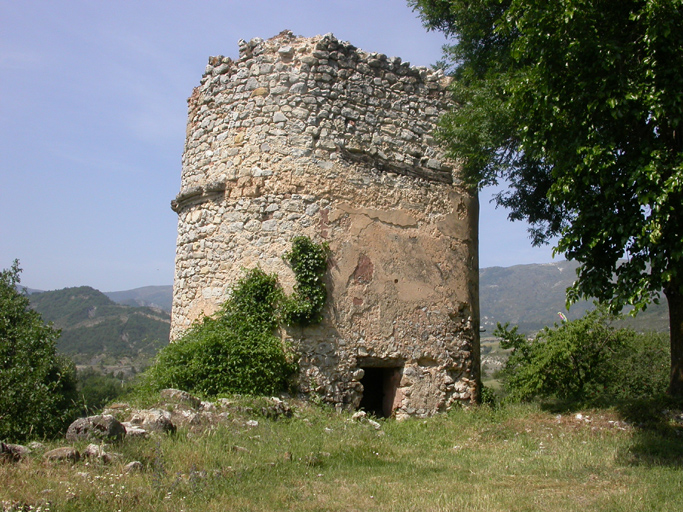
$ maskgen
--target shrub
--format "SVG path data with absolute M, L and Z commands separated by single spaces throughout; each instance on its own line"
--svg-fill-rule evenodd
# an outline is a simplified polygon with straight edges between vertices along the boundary
M 0 439 L 22 441 L 32 438 L 52 437 L 64 429 L 77 416 L 75 367 L 69 359 L 56 354 L 56 342 L 59 336 L 59 331 L 44 323 L 40 315 L 29 307 L 28 297 L 18 291 L 20 269 L 16 260 L 11 268 L 0 272 Z
M 112 373 L 106 374 L 92 368 L 88 368 L 83 370 L 79 370 L 77 374 L 77 384 L 80 412 L 81 415 L 85 416 L 97 414 L 103 409 L 105 405 L 115 400 L 125 394 L 131 383 L 125 382 L 122 376 L 116 376 Z
M 272 394 L 285 389 L 296 368 L 292 355 L 274 333 L 281 318 L 284 323 L 306 325 L 320 320 L 326 296 L 323 279 L 327 264 L 327 247 L 314 243 L 305 237 L 295 237 L 291 251 L 284 257 L 292 265 L 297 281 L 293 296 L 287 299 L 279 286 L 276 275 L 269 275 L 257 268 L 251 270 L 235 285 L 230 297 L 215 316 L 204 318 L 191 327 L 180 339 L 166 347 L 158 355 L 156 361 L 146 374 L 147 385 L 155 389 L 173 387 L 209 396 L 225 393 Z
M 499 325 L 493 335 L 501 337 L 501 348 L 513 349 L 501 375 L 503 385 L 509 400 L 528 400 L 536 397 L 585 402 L 648 397 L 663 393 L 668 382 L 668 353 L 664 337 L 655 335 L 640 335 L 629 329 L 616 329 L 609 324 L 614 318 L 599 309 L 588 313 L 583 318 L 542 330 L 532 339 L 528 339 L 512 327 Z
M 273 334 L 277 325 L 276 308 L 282 294 L 274 275 L 269 275 L 257 268 L 249 271 L 237 284 L 230 299 L 225 302 L 218 315 L 204 318 L 193 326 L 177 341 L 164 348 L 159 354 L 155 363 L 148 372 L 150 383 L 156 388 L 172 387 L 209 396 L 227 392 L 253 394 L 273 394 L 285 388 L 289 377 L 296 367 L 288 359 L 281 340 Z
M 607 371 L 611 377 L 607 389 L 609 396 L 619 399 L 645 398 L 665 395 L 669 383 L 670 361 L 670 342 L 668 333 L 651 333 L 636 334 L 628 338 L 621 348 L 617 350 L 614 357 L 610 359 Z

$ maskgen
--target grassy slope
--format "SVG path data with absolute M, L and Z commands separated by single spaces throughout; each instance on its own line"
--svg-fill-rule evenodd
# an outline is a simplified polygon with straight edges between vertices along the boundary
M 0 465 L 0 501 L 36 506 L 50 500 L 52 510 L 107 511 L 111 510 L 208 511 L 238 510 L 253 511 L 267 510 L 326 511 L 370 510 L 573 511 L 598 510 L 602 511 L 683 510 L 683 447 L 679 427 L 646 431 L 622 423 L 616 410 L 584 411 L 582 420 L 571 414 L 555 415 L 530 404 L 494 410 L 486 408 L 461 410 L 426 420 L 382 421 L 382 430 L 348 420 L 348 416 L 302 406 L 296 419 L 275 421 L 261 418 L 257 427 L 248 427 L 239 415 L 232 415 L 226 426 L 199 435 L 180 430 L 177 435 L 125 443 L 108 449 L 123 454 L 121 459 L 109 466 L 86 464 L 46 466 L 37 457 L 17 465 Z M 122 475 L 122 465 L 132 460 L 143 461 L 144 472 Z

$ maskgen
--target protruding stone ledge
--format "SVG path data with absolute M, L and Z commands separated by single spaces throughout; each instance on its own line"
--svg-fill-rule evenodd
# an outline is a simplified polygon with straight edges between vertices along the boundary
M 207 183 L 204 187 L 199 186 L 191 187 L 181 191 L 171 203 L 171 209 L 177 213 L 190 203 L 194 203 L 208 199 L 208 196 L 218 194 L 224 193 L 226 188 L 226 182 L 223 180 L 218 180 Z
M 373 168 L 383 172 L 394 173 L 410 177 L 423 179 L 428 181 L 449 184 L 453 184 L 453 179 L 451 170 L 442 166 L 438 170 L 436 164 L 430 160 L 429 167 L 421 166 L 412 166 L 398 162 L 394 162 L 381 157 L 378 153 L 373 155 L 353 147 L 348 149 L 344 148 L 340 148 L 340 153 L 343 160 L 362 165 L 366 167 Z

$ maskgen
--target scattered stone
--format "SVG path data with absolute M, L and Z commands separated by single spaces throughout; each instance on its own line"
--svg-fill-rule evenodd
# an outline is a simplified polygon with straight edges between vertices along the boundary
M 366 418 L 367 414 L 365 411 L 359 410 L 361 411 L 356 411 L 351 417 L 351 419 L 355 421 L 359 421 L 359 422 Z
M 44 460 L 51 462 L 70 461 L 74 463 L 79 461 L 81 457 L 79 451 L 72 447 L 60 447 L 46 452 L 43 456 Z
M 101 457 L 105 452 L 103 448 L 99 445 L 93 444 L 89 444 L 86 448 L 81 454 L 83 458 L 92 458 L 97 459 Z
M 246 425 L 250 427 L 257 427 L 259 424 L 259 422 L 255 420 L 248 420 L 247 422 L 246 420 Z
M 0 462 L 17 462 L 29 455 L 32 450 L 22 445 L 17 444 L 1 443 L 0 441 Z
M 270 418 L 275 419 L 282 417 L 292 417 L 293 413 L 292 409 L 288 404 L 279 398 L 275 397 L 268 398 L 268 405 L 261 408 L 261 414 L 266 417 Z
M 139 461 L 132 461 L 124 466 L 123 471 L 125 473 L 129 473 L 142 471 L 143 469 L 143 464 Z
M 35 441 L 31 442 L 28 446 L 32 451 L 41 451 L 45 449 L 45 445 L 42 443 Z
M 126 429 L 126 438 L 148 438 L 150 434 L 146 430 L 138 426 L 130 424 L 130 422 L 123 422 Z
M 126 429 L 118 420 L 111 415 L 98 415 L 84 418 L 80 418 L 73 422 L 69 427 L 66 434 L 66 439 L 70 441 L 89 440 L 120 441 L 126 434 Z
M 184 404 L 196 409 L 202 405 L 202 401 L 198 398 L 185 391 L 174 389 L 168 388 L 170 389 L 164 389 L 160 391 L 160 396 L 162 400 Z
M 370 425 L 377 430 L 381 429 L 381 424 L 371 419 L 366 419 L 366 422 Z
M 81 457 L 84 458 L 93 459 L 106 464 L 110 463 L 114 459 L 113 454 L 106 453 L 103 447 L 99 445 L 93 444 L 89 444 L 86 448 L 81 454 Z
M 208 412 L 214 412 L 218 409 L 214 403 L 206 401 L 202 401 L 200 407 L 199 407 L 201 411 Z
M 152 409 L 148 410 L 139 411 L 131 418 L 130 423 L 135 426 L 138 426 L 149 432 L 175 433 L 176 428 L 171 419 L 171 413 L 160 409 Z

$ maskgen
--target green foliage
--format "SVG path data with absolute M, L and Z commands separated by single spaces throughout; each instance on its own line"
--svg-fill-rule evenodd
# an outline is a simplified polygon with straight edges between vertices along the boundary
M 276 276 L 267 274 L 257 268 L 251 270 L 237 284 L 230 299 L 226 301 L 218 315 L 204 318 L 193 326 L 176 342 L 169 345 L 160 352 L 154 364 L 148 371 L 147 377 L 154 388 L 172 387 L 209 396 L 230 392 L 250 394 L 274 394 L 286 388 L 288 379 L 296 367 L 288 359 L 281 341 L 273 332 L 277 325 L 276 316 L 276 307 L 282 295 Z
M 666 392 L 669 379 L 670 356 L 669 341 L 665 333 L 650 333 L 637 334 L 627 339 L 627 343 L 621 348 L 609 362 L 609 371 L 612 376 L 608 390 L 610 396 L 620 400 L 631 400 L 635 398 L 649 398 L 662 396 Z
M 683 241 L 683 219 L 680 214 L 683 196 L 683 74 L 676 72 L 683 67 L 683 5 L 680 0 L 622 0 L 618 2 L 521 0 L 412 0 L 428 27 L 443 30 L 457 41 L 449 52 L 457 68 L 454 92 L 458 107 L 444 119 L 440 136 L 450 144 L 451 156 L 462 161 L 468 183 L 475 187 L 506 180 L 511 188 L 497 197 L 498 203 L 511 209 L 510 218 L 528 220 L 534 243 L 541 244 L 558 237 L 556 251 L 580 263 L 577 280 L 568 293 L 568 302 L 595 296 L 615 313 L 630 305 L 636 313 L 665 292 L 672 316 L 672 393 L 683 395 Z
M 279 337 L 274 335 L 281 319 L 288 324 L 308 325 L 319 320 L 326 296 L 322 280 L 327 264 L 327 247 L 311 242 L 307 237 L 295 237 L 291 251 L 284 256 L 292 265 L 297 281 L 293 297 L 285 298 L 275 275 L 269 275 L 257 268 L 250 270 L 237 284 L 217 315 L 204 318 L 193 326 L 176 342 L 169 345 L 160 352 L 153 367 L 149 369 L 146 376 L 148 385 L 155 389 L 174 387 L 208 396 L 224 393 L 273 394 L 286 388 L 297 367 Z
M 129 386 L 123 379 L 111 374 L 104 374 L 91 368 L 77 372 L 77 389 L 80 409 L 80 414 L 83 416 L 98 414 L 104 406 L 120 397 L 128 390 Z
M 29 299 L 17 290 L 20 270 L 16 260 L 10 269 L 0 271 L 0 439 L 15 441 L 54 436 L 66 427 L 76 416 L 76 375 L 73 363 L 64 357 L 56 354 L 56 342 L 60 332 L 44 323 L 40 315 L 29 307 Z
M 318 245 L 307 237 L 297 235 L 292 242 L 292 249 L 284 255 L 284 259 L 290 264 L 295 274 L 296 282 L 293 295 L 284 300 L 281 309 L 282 319 L 286 325 L 307 325 L 320 322 L 322 318 L 321 313 L 325 303 L 327 295 L 325 284 L 323 280 L 327 265 L 329 246 L 325 243 Z
M 493 335 L 501 337 L 501 348 L 513 350 L 501 374 L 505 390 L 510 400 L 528 400 L 538 397 L 585 403 L 598 401 L 625 400 L 656 397 L 665 391 L 668 377 L 667 369 L 669 356 L 665 336 L 656 334 L 638 334 L 629 329 L 616 329 L 609 324 L 615 319 L 601 308 L 587 313 L 583 318 L 563 323 L 555 328 L 546 328 L 530 340 L 518 332 L 517 328 L 499 324 Z

